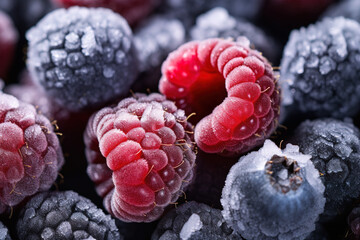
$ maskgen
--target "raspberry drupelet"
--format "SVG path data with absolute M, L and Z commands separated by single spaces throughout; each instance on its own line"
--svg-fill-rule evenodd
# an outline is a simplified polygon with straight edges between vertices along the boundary
M 10 95 L 1 92 L 0 95 L 0 213 L 9 208 L 17 205 L 27 197 L 32 195 L 39 191 L 44 191 L 49 189 L 52 185 L 57 177 L 59 169 L 62 167 L 64 161 L 62 151 L 57 136 L 53 131 L 53 127 L 49 120 L 44 116 L 37 113 L 35 107 L 29 104 L 22 102 Z
M 98 194 L 104 198 L 105 208 L 113 215 L 123 221 L 130 222 L 152 222 L 161 216 L 166 206 L 176 201 L 192 178 L 195 158 L 191 136 L 192 126 L 187 120 L 184 111 L 176 108 L 175 104 L 167 99 L 162 95 L 156 93 L 149 95 L 137 94 L 132 97 L 124 99 L 115 107 L 104 108 L 92 116 L 89 121 L 84 136 L 86 147 L 86 154 L 89 165 L 87 170 L 89 176 L 95 183 Z
M 160 91 L 169 99 L 174 100 L 179 107 L 186 110 L 187 114 L 195 112 L 197 116 L 194 121 L 200 120 L 195 129 L 195 141 L 202 150 L 209 153 L 220 153 L 228 155 L 235 155 L 243 153 L 263 143 L 266 138 L 270 136 L 276 127 L 279 115 L 280 93 L 276 83 L 276 78 L 269 62 L 256 51 L 249 48 L 247 39 L 243 38 L 241 42 L 214 38 L 202 41 L 189 42 L 170 54 L 162 67 L 162 76 L 159 86 Z

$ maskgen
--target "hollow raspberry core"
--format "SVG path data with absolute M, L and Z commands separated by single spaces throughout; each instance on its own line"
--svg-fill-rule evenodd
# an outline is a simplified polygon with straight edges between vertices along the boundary
M 174 100 L 179 107 L 185 109 L 188 114 L 195 112 L 197 116 L 194 122 L 200 121 L 195 128 L 195 141 L 203 151 L 211 153 L 221 153 L 231 155 L 241 154 L 262 143 L 273 131 L 277 125 L 277 121 L 279 114 L 280 95 L 270 63 L 255 50 L 251 49 L 243 43 L 220 39 L 209 39 L 202 41 L 195 41 L 187 43 L 169 55 L 162 67 L 162 76 L 159 86 L 160 91 L 169 99 Z

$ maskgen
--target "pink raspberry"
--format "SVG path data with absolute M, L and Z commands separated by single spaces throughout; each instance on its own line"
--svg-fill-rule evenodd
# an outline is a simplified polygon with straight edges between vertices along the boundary
M 4 12 L 0 11 L 0 51 L 1 55 L 0 60 L 0 78 L 5 78 L 14 56 L 15 47 L 18 39 L 18 35 L 12 22 L 8 15 L 7 16 Z
M 269 137 L 276 127 L 279 114 L 280 94 L 272 68 L 268 61 L 256 51 L 251 49 L 243 43 L 220 39 L 207 39 L 209 40 L 189 42 L 170 54 L 162 67 L 162 76 L 159 86 L 160 91 L 169 99 L 175 100 L 179 108 L 185 109 L 187 113 L 195 112 L 200 120 L 195 129 L 195 141 L 202 150 L 209 153 L 220 153 L 230 155 L 235 155 L 243 153 L 263 143 L 265 139 Z
M 36 193 L 36 192 L 48 190 L 57 178 L 58 172 L 62 166 L 64 161 L 61 148 L 57 136 L 53 131 L 53 127 L 48 119 L 42 115 L 37 114 L 35 107 L 29 104 L 20 101 L 16 98 L 8 94 L 0 93 L 0 208 L 3 212 L 6 207 L 11 207 L 18 204 L 27 197 Z
M 188 123 L 184 111 L 178 109 L 173 102 L 167 100 L 161 94 L 152 94 L 148 96 L 142 94 L 138 94 L 134 97 L 124 99 L 114 108 L 107 107 L 92 115 L 88 123 L 84 136 L 86 147 L 86 154 L 88 161 L 88 174 L 95 183 L 98 194 L 104 198 L 105 208 L 114 216 L 124 221 L 143 222 L 149 222 L 158 219 L 169 204 L 176 201 L 192 178 L 195 156 L 191 139 L 189 133 L 192 129 L 192 125 Z
M 100 7 L 109 8 L 116 12 L 120 13 L 128 22 L 131 26 L 144 18 L 151 13 L 153 9 L 157 6 L 160 0 L 52 0 L 57 4 L 64 7 L 78 6 L 93 7 Z

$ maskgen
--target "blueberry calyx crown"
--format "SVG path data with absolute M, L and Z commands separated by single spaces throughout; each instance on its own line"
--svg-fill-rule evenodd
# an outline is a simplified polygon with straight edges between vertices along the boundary
M 296 191 L 301 185 L 304 179 L 300 175 L 300 169 L 301 169 L 296 161 L 285 156 L 273 155 L 271 159 L 266 162 L 265 169 L 266 173 L 269 177 L 271 185 L 278 191 L 280 191 L 285 194 L 291 190 Z

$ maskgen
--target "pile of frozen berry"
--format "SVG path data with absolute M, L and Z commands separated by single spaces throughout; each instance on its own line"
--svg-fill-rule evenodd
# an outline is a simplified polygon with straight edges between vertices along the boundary
M 45 0 L 0 0 L 0 240 L 100 239 L 109 240 L 277 240 L 360 240 L 360 0 Z

